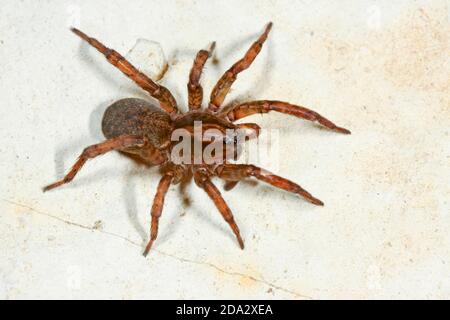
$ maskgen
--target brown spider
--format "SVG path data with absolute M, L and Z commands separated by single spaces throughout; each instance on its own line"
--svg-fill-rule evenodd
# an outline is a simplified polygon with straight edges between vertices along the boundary
M 226 181 L 224 190 L 230 190 L 241 180 L 248 177 L 253 177 L 279 188 L 299 195 L 317 206 L 324 204 L 297 184 L 253 165 L 228 163 L 229 158 L 225 157 L 212 164 L 202 162 L 198 164 L 177 164 L 169 156 L 175 144 L 171 139 L 171 134 L 178 128 L 192 129 L 195 121 L 200 121 L 205 129 L 214 128 L 223 132 L 227 129 L 249 128 L 259 134 L 259 126 L 253 123 L 234 124 L 235 121 L 254 114 L 275 111 L 318 122 L 329 129 L 346 134 L 350 134 L 349 130 L 339 127 L 319 114 L 306 108 L 279 101 L 265 100 L 247 102 L 222 108 L 222 104 L 238 74 L 249 67 L 260 51 L 272 27 L 270 22 L 258 40 L 254 42 L 243 58 L 231 66 L 218 81 L 212 91 L 207 109 L 201 110 L 203 91 L 199 82 L 202 70 L 214 47 L 214 42 L 208 50 L 200 50 L 195 59 L 189 76 L 188 91 L 188 101 L 189 111 L 183 114 L 179 111 L 175 99 L 167 88 L 157 84 L 137 69 L 115 50 L 106 47 L 96 39 L 92 38 L 75 28 L 70 29 L 103 54 L 110 63 L 116 67 L 159 102 L 159 107 L 141 99 L 130 98 L 117 101 L 107 108 L 102 119 L 102 130 L 107 140 L 85 148 L 68 174 L 61 180 L 45 187 L 44 191 L 58 187 L 72 180 L 87 160 L 113 150 L 117 150 L 136 157 L 149 164 L 161 166 L 162 177 L 159 183 L 151 211 L 151 223 L 150 238 L 144 252 L 145 257 L 157 237 L 159 219 L 161 215 L 166 193 L 170 185 L 190 181 L 193 177 L 196 184 L 206 192 L 233 231 L 242 250 L 245 246 L 231 211 L 215 185 L 211 182 L 210 177 L 217 176 Z M 202 149 L 207 146 L 202 139 Z

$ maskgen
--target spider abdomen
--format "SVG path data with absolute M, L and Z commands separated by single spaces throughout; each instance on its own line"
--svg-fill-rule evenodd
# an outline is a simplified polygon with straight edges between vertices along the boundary
M 145 136 L 157 148 L 163 145 L 169 141 L 173 126 L 169 115 L 156 106 L 147 101 L 136 98 L 126 98 L 117 101 L 108 107 L 104 113 L 102 123 L 102 129 L 103 133 L 107 139 L 113 138 L 124 134 L 141 136 Z

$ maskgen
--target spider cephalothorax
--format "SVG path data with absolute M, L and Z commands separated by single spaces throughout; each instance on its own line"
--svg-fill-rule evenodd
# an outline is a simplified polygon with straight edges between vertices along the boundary
M 189 112 L 181 113 L 174 98 L 168 89 L 156 83 L 129 63 L 123 56 L 75 28 L 71 30 L 104 55 L 108 61 L 116 67 L 159 102 L 159 107 L 141 99 L 130 98 L 120 100 L 108 107 L 103 117 L 102 129 L 107 140 L 98 144 L 87 147 L 67 175 L 61 180 L 45 187 L 44 192 L 71 181 L 87 160 L 112 150 L 116 150 L 136 156 L 149 165 L 161 165 L 162 178 L 159 183 L 151 211 L 151 223 L 150 238 L 143 255 L 148 253 L 157 236 L 159 219 L 161 215 L 166 192 L 171 184 L 176 184 L 183 180 L 194 178 L 195 183 L 207 193 L 232 229 L 242 249 L 245 247 L 231 211 L 222 197 L 220 192 L 211 181 L 209 177 L 216 176 L 226 181 L 225 190 L 231 190 L 242 178 L 253 177 L 284 190 L 298 194 L 315 205 L 323 205 L 322 201 L 314 197 L 297 184 L 253 165 L 229 163 L 230 157 L 236 158 L 235 152 L 230 156 L 228 152 L 221 153 L 220 159 L 214 154 L 212 163 L 201 160 L 180 162 L 173 154 L 177 141 L 173 141 L 172 136 L 176 130 L 181 129 L 193 135 L 192 144 L 196 138 L 194 131 L 195 123 L 201 123 L 203 130 L 213 129 L 222 134 L 225 141 L 230 137 L 226 130 L 246 129 L 254 132 L 254 137 L 258 136 L 260 129 L 258 125 L 253 123 L 234 124 L 234 122 L 252 114 L 276 111 L 319 123 L 332 130 L 346 134 L 351 133 L 346 129 L 339 127 L 319 114 L 306 108 L 280 101 L 264 100 L 246 102 L 226 107 L 221 106 L 238 74 L 249 67 L 260 51 L 273 24 L 269 22 L 264 32 L 252 45 L 243 57 L 224 73 L 212 90 L 208 107 L 202 111 L 203 90 L 199 82 L 202 70 L 214 47 L 214 42 L 208 50 L 199 50 L 189 76 L 188 91 L 188 100 Z M 204 141 L 201 135 L 200 148 L 208 148 L 210 140 Z M 231 138 L 233 146 L 236 142 Z M 229 144 L 224 143 L 226 149 Z

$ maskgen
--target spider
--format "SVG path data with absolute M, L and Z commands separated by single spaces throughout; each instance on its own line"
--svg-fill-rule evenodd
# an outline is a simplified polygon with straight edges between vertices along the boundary
M 86 147 L 71 169 L 63 179 L 44 187 L 44 192 L 72 181 L 81 168 L 88 160 L 111 151 L 116 150 L 140 159 L 148 164 L 160 166 L 162 176 L 159 182 L 151 210 L 150 237 L 143 254 L 147 255 L 157 237 L 159 220 L 161 216 L 165 197 L 170 185 L 187 182 L 194 180 L 197 186 L 206 192 L 234 233 L 241 248 L 244 249 L 244 243 L 232 213 L 217 187 L 211 182 L 211 177 L 216 176 L 225 181 L 224 190 L 230 190 L 241 180 L 252 177 L 283 190 L 297 194 L 313 204 L 322 206 L 323 202 L 313 196 L 297 184 L 254 165 L 230 163 L 226 157 L 215 163 L 175 163 L 171 157 L 171 151 L 175 145 L 170 136 L 177 129 L 183 128 L 189 130 L 196 121 L 200 121 L 204 128 L 214 128 L 220 130 L 245 128 L 253 130 L 258 134 L 260 129 L 258 125 L 253 123 L 236 124 L 233 122 L 254 114 L 274 111 L 317 122 L 327 128 L 343 134 L 350 134 L 349 130 L 339 127 L 318 113 L 304 107 L 276 100 L 262 100 L 246 102 L 223 107 L 223 102 L 239 73 L 249 68 L 262 48 L 272 27 L 272 23 L 268 23 L 260 37 L 254 42 L 242 58 L 231 66 L 222 76 L 212 90 L 208 107 L 202 110 L 203 91 L 200 80 L 203 67 L 214 50 L 215 42 L 206 50 L 201 50 L 197 53 L 190 72 L 187 86 L 189 111 L 183 113 L 178 109 L 176 100 L 168 89 L 156 83 L 141 72 L 116 51 L 105 46 L 100 42 L 75 28 L 70 29 L 76 34 L 104 55 L 108 62 L 113 65 L 159 102 L 159 107 L 143 99 L 130 98 L 119 100 L 108 107 L 103 115 L 102 128 L 106 141 Z M 202 142 L 201 147 L 204 148 L 208 145 Z

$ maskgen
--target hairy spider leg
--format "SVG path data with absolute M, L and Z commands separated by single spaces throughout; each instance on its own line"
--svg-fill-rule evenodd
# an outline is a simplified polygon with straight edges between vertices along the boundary
M 243 58 L 238 61 L 230 68 L 226 71 L 218 81 L 211 93 L 208 109 L 215 112 L 219 110 L 222 104 L 232 85 L 237 78 L 238 74 L 248 68 L 252 63 L 261 50 L 264 43 L 265 42 L 272 27 L 272 21 L 266 27 L 262 35 L 252 45 L 248 50 Z
M 296 117 L 312 121 L 317 121 L 322 125 L 334 131 L 345 134 L 350 134 L 351 132 L 347 129 L 338 126 L 315 111 L 303 107 L 280 101 L 264 100 L 247 102 L 234 106 L 222 111 L 222 115 L 227 119 L 232 122 L 257 113 L 267 113 L 271 111 L 274 111 L 295 116 Z
M 168 89 L 163 86 L 159 85 L 154 82 L 147 76 L 136 68 L 120 54 L 116 51 L 105 46 L 95 38 L 91 38 L 81 31 L 75 28 L 70 29 L 77 35 L 87 42 L 105 56 L 107 60 L 129 78 L 134 81 L 137 85 L 147 92 L 153 97 L 159 101 L 162 109 L 169 113 L 177 113 L 178 111 L 177 104 L 175 99 Z
M 117 137 L 109 139 L 105 141 L 98 144 L 92 145 L 84 149 L 76 162 L 73 166 L 69 173 L 61 180 L 47 186 L 43 188 L 43 192 L 53 189 L 62 185 L 68 183 L 73 180 L 76 175 L 82 167 L 88 160 L 113 150 L 120 150 L 125 149 L 131 147 L 143 147 L 145 143 L 144 138 L 130 135 L 122 135 Z
M 244 243 L 241 237 L 239 229 L 235 221 L 232 213 L 230 209 L 221 195 L 220 191 L 217 188 L 210 180 L 207 174 L 197 170 L 194 174 L 194 178 L 197 185 L 205 191 L 212 200 L 221 214 L 225 220 L 230 226 L 236 237 L 241 249 L 244 249 Z
M 188 102 L 189 110 L 196 110 L 200 108 L 203 100 L 203 89 L 199 81 L 205 64 L 208 58 L 211 57 L 213 51 L 215 47 L 215 42 L 213 42 L 208 50 L 200 50 L 197 54 L 195 59 L 191 70 L 189 76 L 189 81 L 187 85 L 188 91 Z
M 273 174 L 266 170 L 253 165 L 237 164 L 225 164 L 217 167 L 216 172 L 219 177 L 227 181 L 238 181 L 248 177 L 254 177 L 271 185 L 289 192 L 296 193 L 315 205 L 324 205 L 322 201 L 314 197 L 300 186 L 297 184 L 289 180 Z
M 173 178 L 172 174 L 168 173 L 161 178 L 157 188 L 157 191 L 155 195 L 151 211 L 151 219 L 150 238 L 148 243 L 144 251 L 143 255 L 146 256 L 150 250 L 154 241 L 156 240 L 158 232 L 159 219 L 161 215 L 164 204 L 165 196 L 168 190 Z

